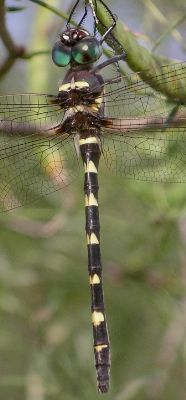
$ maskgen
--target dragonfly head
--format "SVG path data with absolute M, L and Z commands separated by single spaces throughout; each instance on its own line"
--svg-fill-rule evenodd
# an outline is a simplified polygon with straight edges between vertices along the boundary
M 69 65 L 67 64 L 76 65 L 80 65 L 91 64 L 97 61 L 101 57 L 102 53 L 102 47 L 100 42 L 95 37 L 90 35 L 87 31 L 81 28 L 67 28 L 64 32 L 60 34 L 60 40 L 56 42 L 53 48 L 52 53 L 52 58 L 55 64 L 62 67 Z

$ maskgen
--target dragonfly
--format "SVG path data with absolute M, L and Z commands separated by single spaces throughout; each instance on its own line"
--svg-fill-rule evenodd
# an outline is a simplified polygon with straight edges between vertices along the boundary
M 91 297 L 91 307 L 93 334 L 93 345 L 97 375 L 97 384 L 99 392 L 106 393 L 109 389 L 111 359 L 110 354 L 110 344 L 105 311 L 100 244 L 100 227 L 98 197 L 98 170 L 101 160 L 109 172 L 131 179 L 171 182 L 186 182 L 186 62 L 180 62 L 168 65 L 160 66 L 158 70 L 149 71 L 147 83 L 141 78 L 143 71 L 124 76 L 120 73 L 119 64 L 127 60 L 127 54 L 114 36 L 114 29 L 117 23 L 117 18 L 102 1 L 85 0 L 81 21 L 74 28 L 72 20 L 81 1 L 76 1 L 64 30 L 60 35 L 52 50 L 52 59 L 56 66 L 68 68 L 64 78 L 60 83 L 57 94 L 16 94 L 0 95 L 0 202 L 2 210 L 8 210 L 30 202 L 70 184 L 79 174 L 81 158 L 84 170 L 85 224 L 88 255 L 88 269 Z M 109 15 L 110 24 L 107 29 L 97 17 L 96 6 L 99 1 Z M 103 57 L 103 48 L 105 43 L 115 46 L 116 50 L 108 60 Z M 84 27 L 87 15 L 91 11 L 93 22 L 92 32 Z M 111 66 L 116 66 L 113 76 L 109 75 Z M 98 33 L 98 27 L 102 27 L 103 34 Z M 154 87 L 154 78 L 156 82 L 156 91 Z

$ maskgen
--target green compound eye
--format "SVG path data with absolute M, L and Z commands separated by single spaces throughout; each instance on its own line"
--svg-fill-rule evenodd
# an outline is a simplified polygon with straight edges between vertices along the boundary
M 84 38 L 77 43 L 72 49 L 72 56 L 76 63 L 81 64 L 86 64 L 94 62 L 99 59 L 102 53 L 102 48 L 98 40 L 92 37 L 90 38 Z
M 61 67 L 66 66 L 70 63 L 71 59 L 71 48 L 66 46 L 59 41 L 54 45 L 52 52 L 52 57 L 53 61 L 56 65 Z

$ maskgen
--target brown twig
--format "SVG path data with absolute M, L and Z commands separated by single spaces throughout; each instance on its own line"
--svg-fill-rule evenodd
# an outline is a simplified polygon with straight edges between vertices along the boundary
M 30 237 L 39 238 L 48 238 L 52 237 L 64 228 L 65 224 L 65 219 L 64 215 L 60 213 L 60 214 L 54 216 L 50 221 L 46 222 L 34 221 L 30 219 L 22 217 L 17 217 L 12 219 L 8 222 L 6 224 L 7 227 L 13 231 L 17 232 L 18 233 L 26 235 Z
M 163 129 L 168 128 L 175 128 L 183 126 L 184 128 L 186 125 L 186 117 L 185 113 L 180 114 L 179 112 L 179 115 L 175 116 L 169 120 L 165 117 L 148 117 L 142 118 L 144 117 L 138 118 L 114 118 L 108 119 L 110 118 L 105 118 L 104 122 L 104 126 L 113 130 L 114 132 L 114 130 L 118 131 L 122 133 L 129 133 L 131 134 L 150 129 L 154 131 L 155 130 Z
M 4 62 L 0 67 L 0 74 L 1 78 L 5 73 L 7 73 L 9 70 L 13 65 L 17 58 L 22 57 L 25 51 L 25 50 L 23 46 L 18 46 L 13 40 L 7 28 L 6 23 L 6 17 L 5 0 L 0 0 L 0 36 L 8 52 L 8 56 Z
M 102 120 L 104 126 L 114 131 L 128 134 L 135 134 L 140 132 L 144 132 L 144 130 L 152 129 L 153 131 L 157 130 L 163 130 L 167 128 L 186 127 L 186 114 L 183 112 L 175 116 L 169 121 L 166 120 L 168 119 L 164 117 L 132 118 L 123 118 L 119 119 L 115 118 L 106 118 Z M 38 127 L 37 133 L 34 125 L 33 129 L 30 123 L 27 128 L 24 123 L 18 123 L 12 124 L 12 122 L 7 120 L 8 121 L 0 121 L 0 134 L 3 133 L 7 136 L 8 135 L 16 137 L 28 137 L 34 140 L 40 138 L 48 138 L 56 137 L 55 129 L 48 126 L 43 126 L 43 130 Z

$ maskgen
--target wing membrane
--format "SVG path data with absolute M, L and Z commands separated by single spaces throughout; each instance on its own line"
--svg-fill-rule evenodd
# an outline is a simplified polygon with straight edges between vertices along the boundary
M 171 66 L 160 67 L 160 73 L 153 76 L 153 72 L 145 75 L 146 83 L 141 79 L 139 74 L 133 74 L 127 78 L 122 78 L 121 82 L 106 85 L 104 100 L 106 104 L 106 115 L 102 120 L 101 137 L 103 156 L 107 167 L 116 174 L 120 174 L 132 179 L 179 182 L 186 182 L 186 63 L 179 63 Z M 32 201 L 37 198 L 67 185 L 78 172 L 79 164 L 74 146 L 73 136 L 55 129 L 60 126 L 64 115 L 62 104 L 58 104 L 56 96 L 48 95 L 22 94 L 16 95 L 0 96 L 0 200 L 3 208 L 9 209 Z M 168 102 L 166 94 L 171 98 Z M 154 90 L 155 86 L 158 92 Z
M 106 86 L 106 91 L 104 99 L 106 102 L 106 113 L 107 117 L 102 121 L 102 143 L 103 155 L 107 168 L 118 175 L 123 175 L 130 179 L 149 180 L 151 181 L 186 182 L 186 154 L 185 150 L 186 146 L 186 62 L 161 67 L 159 68 L 160 73 L 153 75 L 153 71 L 143 73 L 148 83 L 143 81 L 138 74 L 131 74 L 128 79 L 123 78 L 119 84 L 113 84 Z M 155 91 L 152 87 L 156 87 L 159 92 Z M 171 96 L 168 101 L 166 95 Z
M 30 203 L 35 200 L 68 185 L 73 180 L 77 173 L 79 166 L 79 162 L 75 152 L 73 140 L 68 137 L 64 138 L 60 136 L 59 137 L 32 139 L 25 138 L 7 139 L 6 146 L 2 146 L 0 141 L 0 184 L 0 210 L 16 208 L 20 205 Z
M 159 67 L 158 72 L 152 69 L 152 71 L 138 73 L 134 73 L 126 77 L 122 77 L 120 82 L 116 83 L 112 83 L 105 86 L 104 100 L 106 108 L 106 116 L 118 118 L 127 117 L 134 117 L 143 115 L 148 117 L 153 116 L 165 116 L 169 114 L 174 106 L 178 104 L 182 107 L 186 102 L 186 62 L 183 62 Z
M 79 164 L 74 147 L 73 141 L 65 132 L 58 134 L 55 128 L 59 126 L 63 119 L 64 112 L 58 104 L 51 103 L 56 100 L 56 96 L 29 94 L 14 95 L 0 96 L 0 209 L 11 209 L 23 204 L 29 203 L 47 194 L 55 191 L 69 184 L 74 178 L 79 168 Z
M 56 96 L 50 95 L 28 94 L 19 94 L 13 95 L 0 96 L 0 131 L 2 137 L 3 131 L 5 134 L 5 138 L 7 134 L 12 136 L 23 135 L 33 135 L 41 133 L 44 135 L 49 130 L 54 128 L 61 122 L 63 118 L 64 112 L 61 107 L 57 104 L 52 103 L 56 100 Z
M 175 182 L 186 182 L 186 125 L 178 127 L 175 129 L 168 127 L 163 129 L 151 128 L 145 130 L 141 129 L 127 130 L 123 134 L 122 131 L 103 129 L 101 138 L 102 144 L 103 157 L 107 168 L 116 175 L 121 175 L 127 178 L 132 179 L 148 181 Z

